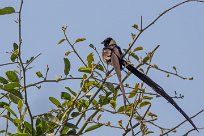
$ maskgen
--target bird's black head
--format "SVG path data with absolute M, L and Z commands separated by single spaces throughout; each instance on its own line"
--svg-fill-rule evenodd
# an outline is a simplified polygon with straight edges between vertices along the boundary
M 103 42 L 100 43 L 103 44 L 105 45 L 103 46 L 108 46 L 113 39 L 110 37 L 106 38 Z

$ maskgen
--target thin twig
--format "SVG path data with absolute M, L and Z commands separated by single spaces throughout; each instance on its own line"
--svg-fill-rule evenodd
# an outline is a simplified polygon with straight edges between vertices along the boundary
M 79 92 L 73 102 L 71 107 L 68 109 L 67 108 L 68 112 L 64 112 L 67 113 L 67 117 L 66 118 L 63 122 L 63 124 L 67 123 L 68 119 L 69 121 L 69 116 L 72 110 L 73 110 L 76 103 L 78 99 L 81 94 L 86 83 L 93 75 L 93 73 L 97 65 L 95 65 L 92 69 L 92 71 L 89 76 L 90 77 L 88 77 L 84 80 L 83 81 L 82 85 Z M 61 126 L 60 126 L 55 133 L 56 134 L 57 134 Z M 60 132 L 62 130 L 61 128 Z
M 122 82 L 123 82 L 133 73 L 130 72 L 129 71 L 123 79 Z M 151 52 L 151 53 L 155 53 L 156 51 L 159 47 L 159 45 L 157 45 Z M 141 63 L 137 65 L 136 68 L 137 69 L 143 65 L 142 63 Z M 115 89 L 119 89 L 120 86 L 118 85 L 119 86 L 115 87 Z
M 105 66 L 103 61 L 102 60 L 101 56 L 100 56 L 98 51 L 95 46 L 94 49 L 96 52 L 100 60 L 100 61 L 102 64 L 106 72 L 108 71 Z
M 144 63 L 149 66 L 150 66 L 150 67 L 163 72 L 168 74 L 176 76 L 184 80 L 189 79 L 188 77 L 184 77 L 178 74 L 179 73 L 174 73 L 160 68 L 158 66 L 152 65 L 148 63 Z
M 136 123 L 135 125 L 128 129 L 126 129 L 126 130 L 123 134 L 123 136 L 125 136 L 129 131 L 130 133 L 131 129 L 133 129 L 137 127 L 144 119 L 149 111 L 151 106 L 151 104 L 150 104 L 147 109 L 140 122 Z
M 109 75 L 113 70 L 113 68 L 111 71 L 107 72 L 105 78 L 104 77 L 103 81 L 101 85 L 96 92 L 89 101 L 89 105 L 86 107 L 89 107 L 91 103 L 95 98 L 103 87 L 103 86 L 105 83 Z M 78 126 L 80 122 L 84 115 L 83 113 L 78 120 L 76 124 L 76 126 Z
M 72 80 L 80 80 L 84 78 L 78 77 L 71 77 L 67 78 L 68 77 L 57 80 L 44 80 L 34 83 L 27 85 L 26 88 L 27 88 L 38 85 L 38 84 L 45 83 L 50 83 L 54 82 L 57 83 L 61 81 Z
M 177 7 L 178 7 L 186 3 L 191 2 L 199 2 L 203 3 L 204 1 L 200 0 L 188 0 L 181 2 L 175 5 L 161 13 L 161 14 L 148 25 L 142 30 L 144 31 L 154 24 L 157 20 L 170 11 L 176 8 Z
M 96 110 L 87 120 L 82 126 L 78 133 L 76 134 L 81 135 L 82 134 L 84 129 L 85 129 L 89 122 L 90 121 L 94 118 L 94 117 L 99 111 L 100 110 Z
M 194 128 L 190 130 L 183 135 L 183 136 L 187 136 L 196 129 L 194 129 Z M 204 129 L 204 127 L 200 128 L 196 128 L 199 130 L 200 130 Z
M 62 29 L 66 40 L 73 50 L 74 52 L 84 65 L 85 66 L 87 67 L 86 63 L 85 63 L 78 53 L 75 49 L 74 46 L 69 40 L 66 34 L 66 28 L 64 29 Z
M 19 8 L 19 12 L 18 16 L 19 15 L 18 19 L 19 29 L 19 52 L 18 56 L 20 63 L 21 69 L 22 67 L 23 79 L 23 88 L 25 99 L 25 104 L 28 110 L 29 115 L 30 117 L 32 130 L 31 128 L 31 134 L 34 136 L 34 128 L 33 119 L 30 107 L 29 108 L 28 99 L 26 85 L 26 70 L 23 64 L 23 62 L 21 56 L 21 49 L 22 41 L 22 37 L 21 32 L 22 34 L 21 29 L 21 13 L 23 5 L 23 0 L 21 0 L 20 9 Z
M 131 132 L 132 130 L 132 135 L 134 136 L 134 131 L 132 123 L 132 119 L 134 114 L 135 109 L 136 109 L 141 97 L 141 93 L 140 92 L 138 100 L 137 97 L 138 95 L 135 96 L 135 100 L 132 107 L 132 110 L 130 118 L 128 122 L 129 125 L 130 123 Z M 127 127 L 128 129 L 128 124 Z
M 171 132 L 179 127 L 187 121 L 188 120 L 185 120 L 183 121 L 179 124 L 171 129 L 165 133 L 159 136 L 163 136 Z M 202 110 L 195 114 L 194 116 L 190 117 L 192 119 L 197 116 L 203 112 L 204 112 L 204 109 L 202 109 Z M 194 130 L 195 130 L 195 129 L 194 128 Z
M 31 60 L 29 62 L 25 67 L 26 70 L 28 66 L 36 59 L 42 54 L 40 53 Z
M 133 41 L 130 45 L 126 52 L 124 53 L 122 58 L 124 58 L 126 55 L 131 49 L 142 33 L 150 27 L 155 23 L 159 20 L 158 19 L 165 15 L 165 14 L 179 6 L 189 2 L 199 2 L 204 3 L 204 1 L 200 0 L 186 0 L 186 1 L 179 3 L 175 5 L 161 13 L 158 17 L 149 23 L 150 24 L 146 26 L 146 27 L 139 31 L 138 35 L 135 37 Z
M 17 64 L 20 62 L 12 62 L 8 63 L 0 64 L 0 68 L 2 66 L 10 65 Z M 24 62 L 24 64 L 25 64 L 25 63 Z
M 7 117 L 6 121 L 6 125 L 5 136 L 7 136 L 8 132 L 9 123 L 9 119 Z M 8 114 L 10 114 L 8 111 L 7 114 L 9 116 Z
M 103 123 L 92 120 L 90 121 L 89 122 L 89 123 L 93 123 L 104 126 L 111 127 L 111 128 L 124 129 L 121 127 L 112 125 L 107 123 Z M 88 121 L 88 120 L 87 119 L 87 121 Z

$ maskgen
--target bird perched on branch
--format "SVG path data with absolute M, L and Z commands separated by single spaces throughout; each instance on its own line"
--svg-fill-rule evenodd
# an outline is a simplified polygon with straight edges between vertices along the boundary
M 108 64 L 111 64 L 113 67 L 117 75 L 122 93 L 124 102 L 124 108 L 126 113 L 126 99 L 124 87 L 122 82 L 121 73 L 122 67 L 125 67 L 136 76 L 145 83 L 149 86 L 157 93 L 163 97 L 177 109 L 189 122 L 194 128 L 195 129 L 198 131 L 197 128 L 193 122 L 189 117 L 178 105 L 164 90 L 164 89 L 147 76 L 139 71 L 134 67 L 126 62 L 122 57 L 122 52 L 120 47 L 116 44 L 115 40 L 109 37 L 110 38 L 107 38 L 101 43 L 105 45 L 104 46 L 102 53 L 103 60 Z

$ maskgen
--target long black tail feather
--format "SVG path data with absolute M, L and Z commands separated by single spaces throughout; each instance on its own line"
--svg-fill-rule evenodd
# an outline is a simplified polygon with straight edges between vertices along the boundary
M 178 105 L 163 89 L 161 86 L 160 86 L 147 76 L 139 71 L 131 65 L 129 64 L 125 61 L 123 61 L 122 65 L 124 66 L 131 72 L 141 80 L 149 86 L 157 93 L 163 97 L 175 107 L 189 122 L 194 128 L 195 129 L 198 131 L 197 127 L 195 125 L 191 119 L 189 117 Z

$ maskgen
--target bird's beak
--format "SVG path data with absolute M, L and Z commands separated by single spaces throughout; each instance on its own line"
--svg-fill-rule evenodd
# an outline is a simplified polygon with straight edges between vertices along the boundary
M 104 42 L 104 41 L 100 43 L 102 44 L 106 43 Z

